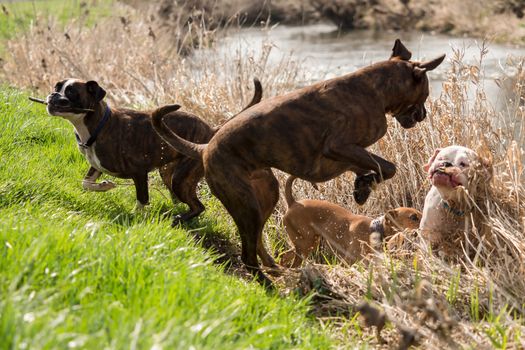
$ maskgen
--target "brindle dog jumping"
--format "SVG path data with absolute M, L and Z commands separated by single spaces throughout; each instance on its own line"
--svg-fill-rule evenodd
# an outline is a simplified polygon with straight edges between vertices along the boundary
M 179 137 L 162 123 L 162 113 L 153 116 L 153 124 L 156 131 L 176 150 L 191 157 L 202 158 L 207 182 L 213 194 L 221 201 L 235 221 L 242 241 L 242 261 L 262 284 L 271 285 L 270 281 L 259 268 L 256 251 L 268 213 L 272 213 L 275 203 L 263 200 L 251 181 L 257 175 L 259 184 L 264 183 L 268 191 L 278 195 L 279 187 L 270 168 L 276 168 L 307 181 L 318 182 L 327 181 L 347 171 L 356 173 L 354 197 L 358 204 L 365 203 L 374 185 L 394 176 L 396 169 L 394 164 L 366 150 L 387 132 L 387 120 L 385 114 L 392 114 L 404 128 L 411 128 L 426 118 L 425 102 L 429 94 L 429 85 L 426 72 L 434 69 L 444 60 L 445 54 L 428 62 L 410 62 L 411 52 L 397 39 L 390 59 L 369 66 L 344 76 L 325 81 L 279 96 L 267 99 L 242 112 L 224 125 L 207 144 L 196 144 Z

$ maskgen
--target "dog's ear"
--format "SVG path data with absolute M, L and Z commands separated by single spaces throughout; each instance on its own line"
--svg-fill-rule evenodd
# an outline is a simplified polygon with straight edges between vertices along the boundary
M 436 157 L 441 150 L 443 149 L 439 148 L 436 148 L 438 149 L 435 149 L 433 154 L 429 159 L 427 163 L 423 166 L 423 170 L 428 173 L 429 170 Z
M 401 43 L 400 39 L 396 39 L 394 46 L 392 50 L 392 54 L 390 58 L 391 59 L 396 58 L 407 61 L 410 60 L 410 59 L 412 55 L 410 51 Z
M 427 71 L 430 71 L 434 69 L 440 65 L 443 61 L 446 56 L 445 54 L 442 55 L 432 60 L 422 63 L 419 64 L 419 68 L 423 69 Z
M 96 81 L 88 81 L 86 84 L 86 88 L 88 93 L 95 98 L 96 102 L 100 102 L 106 95 L 106 91 L 102 88 L 99 85 Z
M 392 226 L 393 223 L 396 222 L 398 215 L 397 211 L 394 209 L 390 209 L 385 213 L 384 220 L 386 226 Z
M 434 69 L 442 63 L 446 55 L 444 54 L 432 60 L 425 62 L 416 64 L 414 68 L 414 77 L 416 80 L 420 80 L 427 71 L 430 71 Z
M 63 86 L 67 81 L 67 79 L 60 81 L 55 84 L 54 89 L 55 92 L 59 92 L 62 88 Z
M 481 169 L 483 172 L 485 181 L 488 182 L 492 179 L 493 175 L 493 163 L 492 159 L 485 157 L 480 156 L 479 158 L 479 162 Z

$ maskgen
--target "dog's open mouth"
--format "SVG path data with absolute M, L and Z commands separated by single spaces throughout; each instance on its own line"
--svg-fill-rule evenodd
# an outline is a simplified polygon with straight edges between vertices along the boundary
M 426 111 L 423 105 L 411 105 L 403 111 L 393 115 L 398 121 L 402 127 L 408 129 L 413 127 L 419 122 L 423 121 L 426 116 Z
M 464 185 L 455 175 L 454 177 L 454 173 L 449 173 L 440 169 L 436 169 L 431 175 L 431 180 L 433 185 L 436 186 L 455 188 L 459 186 L 464 186 Z
M 396 118 L 403 128 L 407 129 L 411 128 L 415 126 L 417 122 L 415 118 L 412 117 L 412 115 L 404 115 L 398 114 L 400 115 L 394 115 L 395 119 Z

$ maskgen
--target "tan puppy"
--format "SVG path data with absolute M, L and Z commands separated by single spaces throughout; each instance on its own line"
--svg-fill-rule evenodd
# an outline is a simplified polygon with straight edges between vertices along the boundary
M 375 240 L 374 236 L 380 236 L 379 241 L 391 236 L 399 230 L 418 228 L 422 214 L 415 209 L 402 207 L 388 211 L 385 215 L 375 219 L 360 215 L 356 215 L 337 205 L 326 201 L 318 200 L 303 200 L 296 202 L 292 194 L 292 184 L 296 177 L 290 176 L 286 182 L 285 191 L 285 196 L 288 208 L 283 220 L 287 232 L 295 248 L 284 253 L 281 261 L 282 265 L 290 267 L 298 267 L 309 254 L 318 248 L 321 237 L 325 239 L 337 255 L 344 259 L 347 263 L 351 264 L 361 259 L 367 254 L 371 252 Z

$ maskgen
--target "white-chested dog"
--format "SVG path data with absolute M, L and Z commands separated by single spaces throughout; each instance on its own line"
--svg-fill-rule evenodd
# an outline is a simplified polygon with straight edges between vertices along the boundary
M 453 234 L 465 229 L 467 224 L 468 214 L 471 209 L 471 202 L 467 196 L 475 195 L 477 186 L 483 181 L 489 182 L 491 174 L 487 161 L 481 158 L 474 150 L 461 146 L 455 145 L 436 150 L 423 169 L 428 173 L 432 186 L 425 199 L 422 219 L 420 225 L 422 236 L 432 245 L 452 240 Z M 481 168 L 485 171 L 480 172 Z

